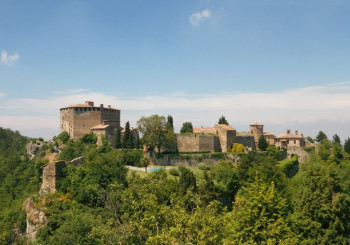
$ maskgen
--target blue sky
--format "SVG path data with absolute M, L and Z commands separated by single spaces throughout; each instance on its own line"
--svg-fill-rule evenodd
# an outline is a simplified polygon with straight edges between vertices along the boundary
M 350 2 L 338 0 L 290 0 L 279 1 L 267 0 L 163 1 L 130 0 L 120 1 L 25 1 L 1 0 L 0 5 L 0 49 L 1 53 L 0 74 L 0 126 L 16 129 L 27 135 L 50 137 L 58 133 L 58 107 L 93 99 L 97 104 L 110 102 L 114 106 L 122 109 L 122 124 L 129 120 L 135 125 L 138 118 L 156 113 L 165 115 L 172 114 L 178 129 L 184 121 L 191 121 L 198 126 L 212 126 L 222 114 L 227 117 L 231 125 L 239 130 L 246 130 L 250 122 L 260 121 L 266 125 L 266 130 L 280 133 L 287 128 L 298 129 L 305 134 L 314 136 L 320 129 L 332 134 L 339 133 L 343 138 L 350 136 L 350 118 L 349 114 L 350 98 Z

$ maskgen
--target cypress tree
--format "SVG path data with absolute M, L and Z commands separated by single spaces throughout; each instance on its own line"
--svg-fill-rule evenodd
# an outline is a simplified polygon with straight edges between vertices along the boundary
M 224 124 L 229 125 L 228 122 L 224 116 L 222 115 L 223 116 L 219 119 L 218 124 Z
M 170 128 L 174 129 L 173 122 L 173 117 L 170 115 L 168 115 L 167 118 L 167 127 L 168 131 Z
M 119 126 L 117 126 L 116 133 L 115 143 L 115 147 L 116 149 L 120 149 L 122 147 L 121 136 L 121 127 Z
M 132 138 L 131 134 L 129 120 L 127 123 L 126 121 L 125 128 L 125 132 L 124 132 L 122 144 L 123 148 L 128 149 L 132 148 L 133 147 L 131 140 L 131 136 Z

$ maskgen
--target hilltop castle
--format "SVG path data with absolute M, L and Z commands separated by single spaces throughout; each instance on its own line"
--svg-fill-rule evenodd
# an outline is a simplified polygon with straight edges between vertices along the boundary
M 85 104 L 79 104 L 71 105 L 61 108 L 60 109 L 60 132 L 66 131 L 70 136 L 73 140 L 77 140 L 86 134 L 94 133 L 100 138 L 103 134 L 112 144 L 114 141 L 116 128 L 120 126 L 120 109 L 112 108 L 109 104 L 107 108 L 105 108 L 102 103 L 99 107 L 94 106 L 94 102 L 90 101 L 86 101 Z

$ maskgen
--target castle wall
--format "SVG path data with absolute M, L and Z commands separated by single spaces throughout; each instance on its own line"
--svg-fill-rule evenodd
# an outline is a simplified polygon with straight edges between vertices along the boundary
M 192 134 L 194 135 L 176 135 L 177 143 L 177 147 L 179 152 L 204 151 L 209 151 L 216 152 L 220 151 L 220 143 L 218 137 L 213 135 L 198 135 Z
M 236 143 L 244 145 L 246 147 L 248 147 L 252 149 L 252 150 L 256 149 L 255 144 L 254 136 L 236 136 Z
M 90 110 L 93 108 L 74 108 L 74 112 L 73 119 L 74 120 L 73 127 L 73 140 L 77 140 L 79 139 L 86 134 L 88 134 L 91 132 L 91 128 L 102 123 L 101 112 L 96 110 L 96 111 Z
M 178 151 L 180 152 L 195 151 L 199 151 L 199 137 L 196 135 L 176 135 L 177 145 Z
M 259 138 L 263 135 L 263 125 L 250 125 L 250 130 L 251 132 L 249 133 L 253 134 L 255 143 L 256 150 L 258 147 Z

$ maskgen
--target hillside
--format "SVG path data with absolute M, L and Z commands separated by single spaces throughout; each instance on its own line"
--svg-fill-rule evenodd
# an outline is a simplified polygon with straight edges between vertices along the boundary
M 43 211 L 47 218 L 47 225 L 39 229 L 36 235 L 36 243 L 41 244 L 232 244 L 238 243 L 263 244 L 344 244 L 350 243 L 350 157 L 342 148 L 340 144 L 325 140 L 315 148 L 308 149 L 310 156 L 309 163 L 299 163 L 296 157 L 279 163 L 278 151 L 269 147 L 266 152 L 260 153 L 253 151 L 241 155 L 240 161 L 236 164 L 228 160 L 222 160 L 214 167 L 199 166 L 193 174 L 193 168 L 180 167 L 147 174 L 143 172 L 142 177 L 135 172 L 128 173 L 126 165 L 139 165 L 142 158 L 142 150 L 113 150 L 107 142 L 98 148 L 92 140 L 79 140 L 74 142 L 59 136 L 38 151 L 32 161 L 26 156 L 24 149 L 27 139 L 12 131 L 0 129 L 7 142 L 1 142 L 7 154 L 1 154 L 0 170 L 1 176 L 0 194 L 4 204 L 0 206 L 0 244 L 25 244 L 24 232 L 26 228 L 25 215 L 21 208 L 22 202 L 31 196 L 35 207 Z M 57 146 L 61 149 L 58 158 L 66 161 L 84 155 L 85 163 L 65 167 L 56 187 L 57 192 L 40 196 L 38 193 L 41 183 L 42 166 L 46 163 L 45 159 Z

